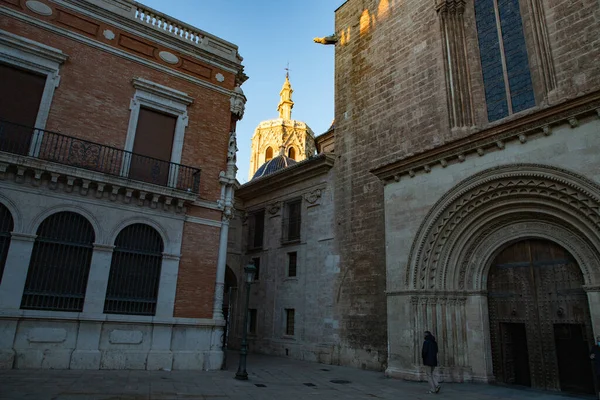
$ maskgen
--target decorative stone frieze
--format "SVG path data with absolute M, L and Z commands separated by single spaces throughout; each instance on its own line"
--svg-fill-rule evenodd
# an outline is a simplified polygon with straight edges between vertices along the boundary
M 402 158 L 392 163 L 370 170 L 377 176 L 385 182 L 393 181 L 395 175 L 409 174 L 412 178 L 417 173 L 427 172 L 426 166 L 432 167 L 438 164 L 444 167 L 459 162 L 464 162 L 467 156 L 480 153 L 480 149 L 487 153 L 493 150 L 499 151 L 504 150 L 508 143 L 517 141 L 524 143 L 534 139 L 538 140 L 551 135 L 552 127 L 567 123 L 573 128 L 579 126 L 579 120 L 596 112 L 600 103 L 600 91 L 592 94 L 555 107 L 539 111 L 535 115 L 522 117 L 471 135 L 467 137 L 421 153 Z M 502 146 L 497 144 L 502 141 Z

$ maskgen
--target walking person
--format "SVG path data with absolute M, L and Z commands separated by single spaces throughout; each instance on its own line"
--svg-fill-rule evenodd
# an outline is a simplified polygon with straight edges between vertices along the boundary
M 593 346 L 590 353 L 590 359 L 593 360 L 594 367 L 594 371 L 596 376 L 596 382 L 597 388 L 600 386 L 600 336 L 596 336 L 596 342 Z M 600 399 L 600 389 L 598 389 L 598 396 Z
M 423 363 L 426 367 L 427 378 L 430 385 L 430 389 L 429 393 L 438 393 L 441 388 L 438 382 L 434 376 L 434 371 L 438 363 L 437 357 L 438 351 L 438 346 L 434 336 L 432 335 L 430 331 L 425 331 L 425 338 L 422 349 L 422 353 Z

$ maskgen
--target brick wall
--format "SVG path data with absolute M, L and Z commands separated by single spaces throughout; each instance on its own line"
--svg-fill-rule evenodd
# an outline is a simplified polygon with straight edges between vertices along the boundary
M 218 254 L 220 228 L 197 224 L 186 223 L 184 226 L 180 265 L 174 314 L 175 317 L 198 318 L 212 318 L 212 313 L 214 297 L 214 287 L 216 276 L 216 269 Z
M 384 363 L 387 343 L 385 290 L 386 286 L 385 264 L 394 265 L 395 260 L 385 260 L 383 186 L 368 170 L 438 146 L 488 127 L 472 1 L 467 3 L 465 14 L 465 30 L 476 124 L 474 129 L 449 129 L 440 27 L 433 2 L 418 0 L 349 0 L 336 11 L 336 32 L 341 39 L 336 46 L 335 70 L 336 170 L 336 237 L 339 242 L 341 256 L 339 285 L 338 312 L 342 316 L 341 339 L 349 348 L 366 350 L 372 361 Z M 552 0 L 544 9 L 558 88 L 550 94 L 536 93 L 538 109 L 600 88 L 600 7 L 597 2 L 589 0 Z M 523 0 L 521 5 L 528 50 L 533 43 L 530 5 Z M 540 88 L 537 69 L 540 63 L 535 52 L 529 51 L 535 90 Z
M 186 130 L 181 163 L 201 168 L 201 198 L 214 201 L 220 197 L 219 172 L 225 169 L 230 117 L 230 108 L 228 96 L 109 53 L 105 52 L 63 36 L 14 20 L 6 18 L 1 29 L 59 49 L 70 57 L 60 68 L 61 80 L 53 99 L 46 129 L 120 148 L 124 147 L 130 115 L 130 101 L 136 91 L 131 80 L 137 76 L 186 93 L 195 100 L 188 108 L 189 121 Z
M 188 125 L 186 129 L 181 164 L 201 168 L 200 198 L 213 202 L 220 198 L 219 172 L 226 169 L 226 157 L 231 117 L 229 96 L 153 69 L 142 64 L 87 45 L 81 42 L 38 27 L 8 18 L 2 18 L 2 29 L 15 34 L 58 49 L 70 57 L 60 68 L 61 83 L 54 93 L 46 129 L 115 147 L 120 149 L 124 148 L 130 116 L 130 101 L 135 92 L 131 79 L 139 77 L 186 93 L 195 100 L 188 108 Z M 212 310 L 220 228 L 186 223 L 184 229 L 175 310 L 176 317 L 212 318 Z M 194 216 L 219 221 L 221 212 L 200 207 L 189 206 L 187 213 Z M 225 83 L 233 89 L 233 77 L 228 72 Z

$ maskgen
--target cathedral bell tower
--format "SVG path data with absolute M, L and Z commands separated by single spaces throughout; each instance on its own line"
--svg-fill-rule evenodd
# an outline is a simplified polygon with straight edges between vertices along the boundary
M 261 166 L 277 157 L 278 165 L 287 166 L 304 160 L 316 154 L 316 149 L 313 131 L 303 122 L 291 119 L 291 114 L 294 103 L 292 99 L 293 90 L 289 78 L 289 73 L 286 73 L 286 77 L 280 93 L 280 99 L 277 109 L 279 113 L 279 118 L 261 122 L 255 130 L 252 140 L 252 148 L 249 175 L 249 179 L 253 179 Z M 266 171 L 263 167 L 260 171 Z

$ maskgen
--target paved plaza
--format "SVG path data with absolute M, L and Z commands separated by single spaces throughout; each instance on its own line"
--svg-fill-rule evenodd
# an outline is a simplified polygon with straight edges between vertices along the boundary
M 595 398 L 560 395 L 538 391 L 480 384 L 444 384 L 440 393 L 436 395 L 427 393 L 427 383 L 406 382 L 387 378 L 381 373 L 266 356 L 250 355 L 248 361 L 249 381 L 240 381 L 233 379 L 238 362 L 234 353 L 228 360 L 228 370 L 210 372 L 168 371 L 135 371 L 13 370 L 0 372 L 0 399 L 30 400 L 131 400 L 154 399 L 166 400 L 175 399 L 254 399 L 258 400 L 331 399 L 376 399 L 413 400 L 424 399 L 481 400 L 509 399 L 514 400 L 566 400 L 574 398 Z M 333 383 L 336 381 L 347 381 L 347 383 Z

